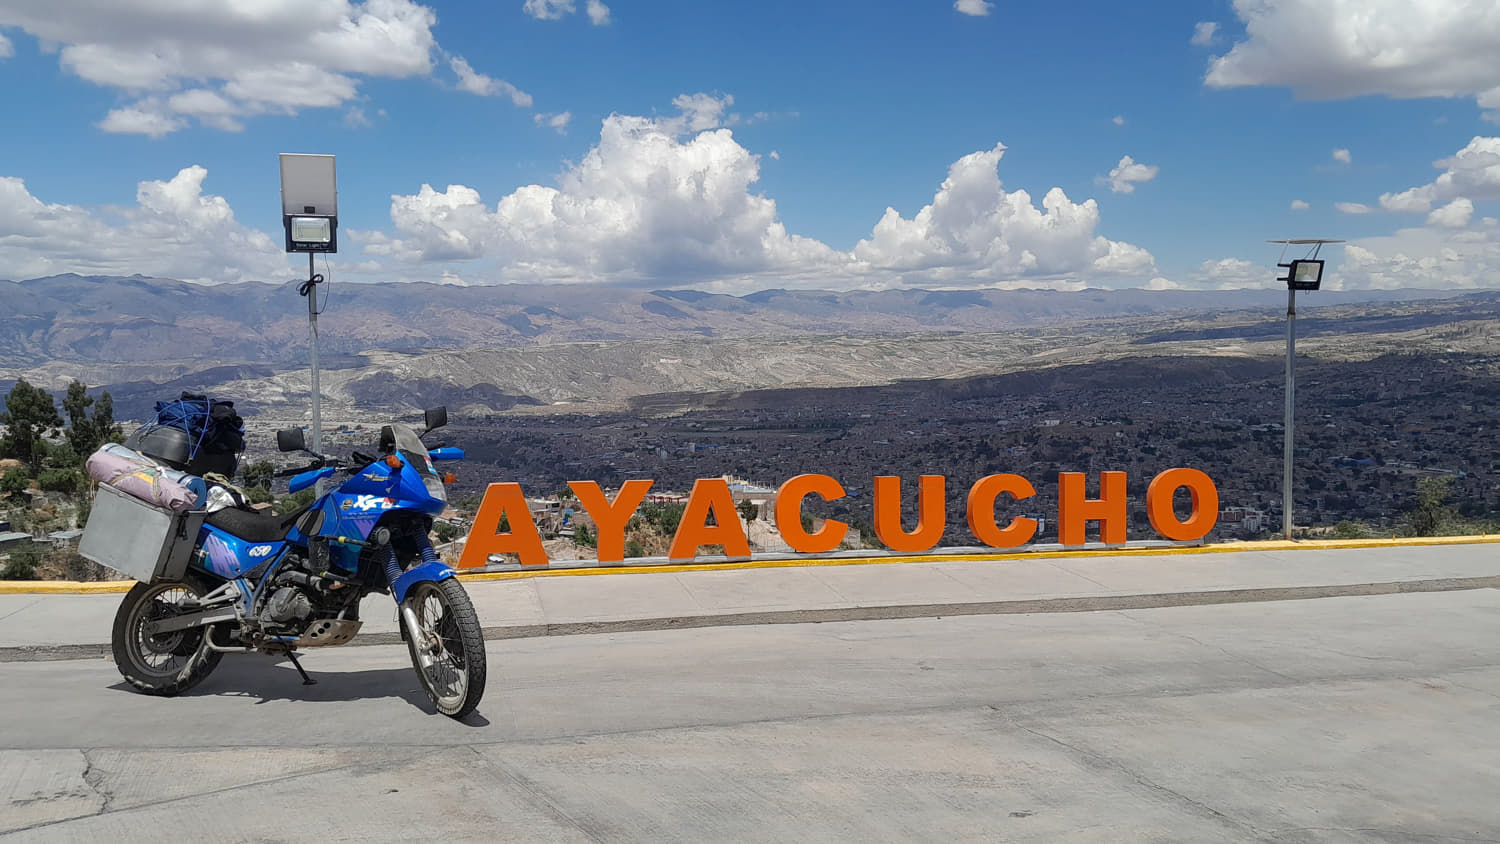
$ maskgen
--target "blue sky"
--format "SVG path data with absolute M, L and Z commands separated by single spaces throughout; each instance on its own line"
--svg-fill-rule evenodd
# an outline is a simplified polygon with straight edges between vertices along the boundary
M 336 153 L 341 193 L 341 249 L 331 266 L 343 279 L 684 285 L 739 293 L 769 287 L 1216 287 L 1270 284 L 1276 236 L 1324 236 L 1353 242 L 1332 252 L 1337 286 L 1500 287 L 1500 61 L 1500 12 L 1460 0 L 1245 0 L 1230 2 L 765 2 L 734 4 L 568 0 L 416 3 L 411 0 L 0 0 L 0 102 L 9 118 L 0 140 L 0 279 L 73 271 L 158 275 L 206 281 L 291 279 L 301 265 L 282 256 L 276 152 Z

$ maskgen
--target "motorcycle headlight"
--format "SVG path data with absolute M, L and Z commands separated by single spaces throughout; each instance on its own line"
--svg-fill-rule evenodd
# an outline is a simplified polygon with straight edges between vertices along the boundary
M 430 475 L 423 475 L 425 485 L 429 495 L 435 500 L 447 502 L 445 486 L 440 478 Z

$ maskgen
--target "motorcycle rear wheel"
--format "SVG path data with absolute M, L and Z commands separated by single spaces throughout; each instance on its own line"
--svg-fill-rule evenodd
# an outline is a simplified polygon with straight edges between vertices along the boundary
M 439 712 L 454 718 L 461 718 L 471 713 L 477 706 L 484 693 L 487 676 L 486 656 L 482 630 L 475 610 L 461 583 L 451 578 L 443 581 L 424 581 L 412 586 L 405 603 L 416 617 L 417 630 L 407 630 L 407 642 L 414 667 L 425 690 Z
M 218 664 L 223 654 L 209 648 L 206 628 L 196 628 L 147 637 L 141 629 L 146 622 L 170 617 L 180 612 L 178 606 L 187 596 L 200 597 L 207 592 L 200 585 L 190 582 L 163 582 L 154 584 L 138 583 L 129 591 L 118 609 L 112 630 L 112 651 L 118 669 L 126 681 L 137 690 L 149 695 L 174 696 L 188 690 L 206 678 Z

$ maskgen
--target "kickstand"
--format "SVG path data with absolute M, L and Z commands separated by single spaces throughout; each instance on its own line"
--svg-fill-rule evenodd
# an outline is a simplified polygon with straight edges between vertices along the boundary
M 303 679 L 303 685 L 313 685 L 318 682 L 312 679 L 303 668 L 297 658 L 294 652 L 288 650 L 286 655 L 292 663 Z

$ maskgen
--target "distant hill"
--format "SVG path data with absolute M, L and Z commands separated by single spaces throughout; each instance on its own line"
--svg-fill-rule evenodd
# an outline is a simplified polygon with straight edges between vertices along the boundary
M 777 388 L 838 387 L 1011 372 L 1070 362 L 1165 353 L 1246 354 L 1276 342 L 1284 325 L 1282 291 L 870 291 L 765 290 L 740 297 L 689 290 L 644 291 L 618 287 L 557 285 L 461 287 L 419 283 L 374 285 L 334 283 L 320 321 L 322 384 L 330 413 L 351 415 L 373 408 L 410 409 L 440 403 L 472 413 L 568 405 L 681 408 L 696 394 Z M 308 404 L 306 303 L 292 283 L 203 286 L 168 279 L 60 276 L 0 284 L 0 389 L 21 376 L 58 391 L 73 377 L 111 390 L 119 416 L 141 418 L 157 399 L 191 388 L 233 396 L 243 411 L 296 417 Z M 1356 293 L 1320 292 L 1309 298 L 1308 335 L 1388 335 L 1466 320 L 1479 332 L 1500 314 L 1500 292 L 1364 291 Z

